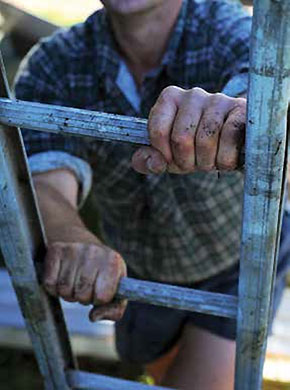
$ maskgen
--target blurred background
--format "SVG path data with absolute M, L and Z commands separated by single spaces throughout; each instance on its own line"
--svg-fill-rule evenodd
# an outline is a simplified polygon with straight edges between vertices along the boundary
M 47 1 L 31 0 L 0 0 L 0 47 L 3 53 L 10 83 L 12 83 L 16 71 L 22 58 L 33 45 L 42 37 L 50 35 L 59 27 L 66 27 L 83 20 L 102 6 L 98 0 L 72 0 L 68 1 L 52 0 Z M 0 390 L 39 390 L 43 388 L 42 383 L 18 305 L 0 254 Z M 114 346 L 114 324 L 106 320 L 93 325 L 87 320 L 88 309 L 80 305 L 62 302 L 72 339 L 74 351 L 78 357 L 80 369 L 129 379 L 148 380 L 142 376 L 142 367 L 120 364 Z M 290 288 L 284 296 L 268 347 L 267 359 L 265 367 L 265 390 L 290 389 Z M 245 0 L 248 5 L 252 2 Z M 251 7 L 247 7 L 250 13 Z

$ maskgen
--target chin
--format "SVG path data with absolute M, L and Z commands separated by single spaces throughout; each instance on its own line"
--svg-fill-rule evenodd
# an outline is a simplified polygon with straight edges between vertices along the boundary
M 153 7 L 155 5 L 160 4 L 162 0 L 102 0 L 102 2 L 107 9 L 113 12 L 123 14 L 127 14 L 141 12 Z

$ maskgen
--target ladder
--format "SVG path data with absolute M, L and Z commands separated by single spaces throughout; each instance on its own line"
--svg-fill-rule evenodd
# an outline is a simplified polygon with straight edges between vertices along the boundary
M 237 319 L 237 340 L 235 390 L 260 390 L 262 385 L 262 376 L 266 347 L 268 325 L 270 316 L 280 230 L 287 157 L 287 116 L 290 88 L 290 0 L 255 0 L 251 45 L 251 61 L 249 82 L 247 132 L 245 151 L 245 180 L 243 222 L 241 243 L 239 297 L 201 291 L 126 278 L 121 280 L 118 290 L 118 297 L 160 305 Z M 131 390 L 162 389 L 161 387 L 144 385 L 79 371 L 73 355 L 59 300 L 47 295 L 41 284 L 42 262 L 45 250 L 45 237 L 24 150 L 23 143 L 18 127 L 27 127 L 36 131 L 60 132 L 64 135 L 80 135 L 109 141 L 116 140 L 142 144 L 149 144 L 145 120 L 69 108 L 12 100 L 10 93 L 3 62 L 1 57 L 1 82 L 7 95 L 0 99 L 0 247 L 22 311 L 45 385 L 45 390 L 114 390 L 118 389 Z

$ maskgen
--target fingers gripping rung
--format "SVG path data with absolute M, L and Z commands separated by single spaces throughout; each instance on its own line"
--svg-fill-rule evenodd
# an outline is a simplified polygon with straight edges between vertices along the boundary
M 218 316 L 233 318 L 237 318 L 237 309 L 238 299 L 234 296 L 198 290 L 187 288 L 152 282 L 136 280 L 129 278 L 123 278 L 120 283 L 118 290 L 118 297 L 172 308 L 197 312 Z
M 46 104 L 22 101 L 17 101 L 0 98 L 0 123 L 10 126 L 22 128 L 26 128 L 37 131 L 42 131 L 64 135 L 88 137 L 103 141 L 113 141 L 124 142 L 142 145 L 150 145 L 147 127 L 148 121 L 144 119 L 126 116 L 104 113 L 100 112 Z M 244 166 L 244 150 L 242 149 L 240 153 L 238 167 L 241 168 Z
M 72 390 L 170 390 L 167 388 L 156 386 L 150 386 L 143 384 L 131 381 L 126 380 L 122 380 L 95 374 L 87 373 L 79 371 L 72 370 L 67 373 L 67 377 L 69 385 L 71 386 Z

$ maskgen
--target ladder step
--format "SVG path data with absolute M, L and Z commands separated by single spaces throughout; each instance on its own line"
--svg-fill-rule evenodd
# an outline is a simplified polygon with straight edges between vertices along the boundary
M 133 117 L 111 114 L 89 110 L 79 109 L 68 107 L 16 100 L 12 100 L 5 98 L 0 98 L 0 123 L 5 125 L 58 134 L 64 135 L 88 137 L 104 141 L 114 141 L 125 142 L 142 145 L 150 145 L 147 127 L 148 121 L 144 119 Z M 239 169 L 243 169 L 245 158 L 245 152 L 242 148 L 239 158 Z
M 159 283 L 133 279 L 129 278 L 123 278 L 120 283 L 117 296 L 121 298 L 163 306 L 182 310 L 186 310 L 218 316 L 232 318 L 237 318 L 238 297 L 234 296 L 210 292 L 175 286 Z
M 20 100 L 14 101 L 4 98 L 0 98 L 0 122 L 5 125 L 29 129 L 39 131 L 43 131 L 65 135 L 86 136 L 99 140 L 112 141 L 121 141 L 146 145 L 150 144 L 147 128 L 147 120 L 126 116 L 112 114 L 108 114 L 100 112 L 38 103 L 21 101 Z
M 127 380 L 115 379 L 115 378 L 79 371 L 73 370 L 67 371 L 67 378 L 69 386 L 74 390 L 170 390 L 167 388 L 156 386 L 150 386 L 143 384 Z

